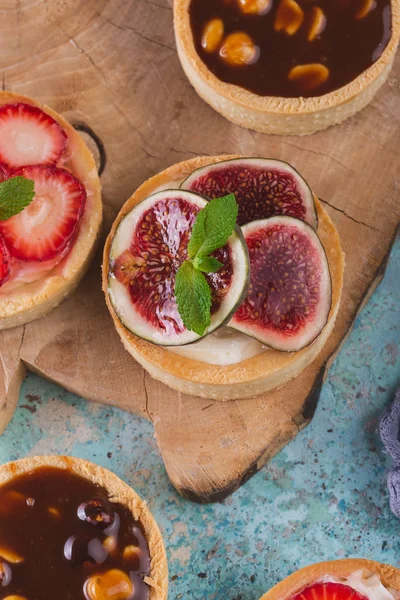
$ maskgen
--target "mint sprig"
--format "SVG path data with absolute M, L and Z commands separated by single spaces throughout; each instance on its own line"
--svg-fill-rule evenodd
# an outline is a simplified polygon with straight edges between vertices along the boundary
M 196 269 L 191 261 L 187 260 L 181 265 L 176 274 L 175 293 L 179 312 L 186 328 L 199 334 L 202 335 L 207 327 L 210 323 L 210 313 L 212 301 L 210 287 L 205 277 L 202 272 Z
M 0 221 L 6 220 L 24 210 L 32 201 L 35 195 L 34 186 L 34 181 L 21 176 L 15 176 L 0 183 Z
M 211 289 L 204 274 L 216 272 L 224 265 L 210 254 L 225 245 L 232 234 L 236 223 L 238 212 L 238 206 L 234 194 L 211 200 L 198 214 L 194 223 L 187 249 L 189 259 L 183 262 L 176 273 L 175 294 L 178 311 L 186 328 L 202 336 L 211 322 L 211 308 L 212 302 Z
M 211 200 L 204 209 L 199 212 L 193 226 L 190 240 L 187 248 L 189 258 L 193 259 L 197 256 L 204 257 L 209 255 L 214 251 L 224 246 L 232 233 L 235 225 L 238 213 L 238 207 L 234 193 L 224 197 Z

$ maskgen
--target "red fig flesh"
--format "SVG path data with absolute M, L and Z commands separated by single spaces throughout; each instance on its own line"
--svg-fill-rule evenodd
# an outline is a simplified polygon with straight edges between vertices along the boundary
M 305 221 L 315 229 L 317 228 L 317 217 L 313 194 L 307 183 L 295 169 L 289 164 L 279 160 L 258 158 L 241 158 L 220 162 L 197 169 L 182 183 L 181 188 L 195 192 L 210 199 L 223 196 L 233 192 L 239 205 L 238 225 L 243 225 L 252 221 L 279 215 L 291 216 Z
M 208 202 L 197 194 L 178 190 L 167 190 L 153 194 L 132 208 L 120 223 L 115 233 L 110 256 L 109 297 L 123 325 L 136 335 L 159 345 L 183 345 L 198 340 L 200 336 L 186 329 L 178 312 L 174 294 L 176 273 L 179 267 L 187 258 L 187 248 L 193 224 L 197 214 Z M 249 269 L 247 247 L 238 227 L 229 239 L 228 244 L 213 254 L 224 266 L 216 272 L 205 275 L 212 290 L 211 324 L 204 334 L 209 334 L 229 320 L 246 295 Z
M 257 339 L 263 344 L 281 351 L 298 351 L 313 342 L 327 323 L 331 305 L 331 283 L 329 267 L 324 249 L 315 231 L 303 221 L 289 217 L 273 217 L 247 224 L 242 229 L 249 250 L 251 279 L 247 298 L 242 304 L 230 322 L 230 326 Z

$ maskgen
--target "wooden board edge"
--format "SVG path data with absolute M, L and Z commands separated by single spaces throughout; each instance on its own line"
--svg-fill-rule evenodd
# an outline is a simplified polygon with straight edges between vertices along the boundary
M 4 396 L 0 397 L 0 436 L 5 430 L 12 418 L 18 405 L 22 383 L 26 375 L 26 370 L 23 362 L 19 360 L 15 366 L 12 373 L 9 376 L 9 381 Z
M 370 300 L 376 290 L 384 279 L 390 257 L 395 243 L 400 234 L 400 223 L 399 223 L 391 240 L 386 257 L 378 267 L 375 273 L 373 280 L 360 301 L 355 314 L 347 331 L 335 349 L 327 359 L 326 363 L 321 369 L 315 379 L 313 389 L 318 385 L 318 381 L 322 376 L 321 387 L 326 378 L 333 363 L 339 354 L 342 348 L 353 329 L 357 319 Z M 304 420 L 304 427 L 311 421 L 316 411 L 319 398 L 315 398 L 314 394 L 310 393 L 306 400 L 302 413 Z
M 237 490 L 253 476 L 288 443 L 296 437 L 297 433 L 306 427 L 314 417 L 318 404 L 323 385 L 333 363 L 353 329 L 356 320 L 384 278 L 388 263 L 395 243 L 400 233 L 400 223 L 391 240 L 386 257 L 378 267 L 371 283 L 361 300 L 347 332 L 317 374 L 310 392 L 306 398 L 299 418 L 292 418 L 298 429 L 293 435 L 276 441 L 276 449 L 272 453 L 267 449 L 262 450 L 258 458 L 253 461 L 245 471 L 219 490 L 210 490 L 200 494 L 186 488 L 182 488 L 170 477 L 171 482 L 180 495 L 191 501 L 202 504 L 221 502 Z

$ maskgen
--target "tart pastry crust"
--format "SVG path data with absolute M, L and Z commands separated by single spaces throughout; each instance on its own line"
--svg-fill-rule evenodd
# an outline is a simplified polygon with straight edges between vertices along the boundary
M 109 257 L 112 241 L 117 227 L 123 217 L 139 202 L 161 187 L 168 187 L 168 183 L 184 179 L 197 168 L 239 156 L 220 156 L 218 157 L 199 157 L 182 162 L 172 166 L 142 184 L 125 204 L 116 218 L 105 245 L 103 259 L 103 287 L 107 304 L 117 330 L 126 349 L 153 377 L 180 392 L 217 400 L 226 400 L 252 397 L 280 387 L 299 375 L 316 357 L 325 344 L 333 328 L 338 311 L 343 283 L 344 257 L 341 247 L 338 233 L 331 220 L 316 198 L 316 202 L 319 221 L 318 234 L 326 251 L 332 279 L 332 306 L 327 324 L 317 339 L 309 346 L 298 352 L 292 353 L 281 352 L 271 349 L 254 357 L 235 364 L 224 366 L 208 364 L 178 355 L 137 337 L 124 327 L 115 312 L 109 299 L 108 292 Z
M 313 564 L 297 571 L 270 589 L 260 600 L 286 600 L 309 585 L 314 583 L 323 577 L 327 575 L 339 578 L 346 578 L 357 570 L 363 570 L 372 572 L 380 576 L 381 582 L 385 586 L 400 592 L 400 569 L 371 560 L 363 559 L 343 559 L 341 560 L 330 561 Z
M 0 485 L 9 482 L 12 478 L 40 467 L 55 467 L 67 470 L 81 476 L 94 483 L 103 487 L 108 491 L 111 501 L 127 507 L 143 527 L 146 539 L 149 545 L 151 564 L 150 576 L 145 579 L 150 588 L 150 600 L 166 600 L 168 593 L 168 569 L 165 548 L 159 528 L 145 502 L 137 495 L 135 491 L 110 471 L 85 460 L 66 456 L 35 456 L 0 465 Z
M 61 301 L 73 292 L 86 271 L 92 258 L 101 227 L 102 213 L 101 186 L 93 156 L 77 131 L 61 116 L 47 106 L 43 106 L 27 97 L 8 92 L 0 92 L 0 106 L 5 104 L 22 102 L 39 108 L 55 119 L 67 133 L 68 139 L 68 153 L 71 157 L 67 164 L 75 175 L 86 188 L 87 194 L 85 209 L 79 223 L 77 233 L 67 254 L 53 270 L 48 272 L 35 282 L 22 284 L 18 288 L 7 293 L 0 293 L 0 330 L 22 325 L 45 315 L 58 305 Z
M 238 86 L 223 82 L 214 75 L 203 62 L 196 51 L 190 21 L 189 8 L 191 0 L 174 0 L 174 26 L 178 55 L 185 73 L 200 97 L 226 118 L 238 125 L 264 133 L 287 135 L 304 135 L 313 133 L 339 123 L 352 116 L 366 106 L 386 80 L 392 66 L 400 36 L 400 0 L 392 0 L 392 37 L 379 59 L 369 68 L 348 84 L 337 90 L 321 96 L 306 98 L 290 98 L 266 96 L 259 96 Z

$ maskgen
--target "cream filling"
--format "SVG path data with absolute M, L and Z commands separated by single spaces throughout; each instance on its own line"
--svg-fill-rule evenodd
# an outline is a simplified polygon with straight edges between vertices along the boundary
M 165 347 L 170 351 L 186 358 L 196 360 L 208 364 L 223 366 L 239 363 L 243 361 L 254 357 L 267 351 L 266 347 L 256 340 L 240 332 L 238 332 L 225 326 L 221 328 L 197 342 L 183 346 Z M 155 189 L 153 193 L 168 189 L 178 189 L 183 180 L 174 180 Z
M 217 330 L 213 333 L 203 338 L 197 342 L 184 346 L 166 347 L 169 351 L 187 358 L 210 364 L 222 366 L 239 363 L 265 352 L 267 348 L 253 338 L 229 328 L 225 326 Z
M 347 577 L 339 580 L 328 575 L 321 580 L 323 582 L 342 583 L 350 587 L 370 600 L 400 600 L 400 591 L 387 588 L 383 585 L 378 575 L 368 570 L 361 569 L 354 572 Z

